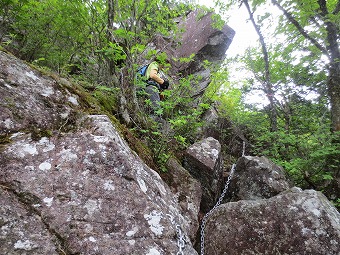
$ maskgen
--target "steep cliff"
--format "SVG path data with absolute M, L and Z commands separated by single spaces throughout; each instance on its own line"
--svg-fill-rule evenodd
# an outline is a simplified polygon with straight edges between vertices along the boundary
M 242 156 L 233 167 L 235 171 L 227 193 L 223 175 L 226 171 L 222 151 L 225 140 L 207 137 L 189 147 L 184 154 L 184 164 L 174 157 L 167 162 L 168 179 L 163 178 L 142 159 L 124 138 L 132 139 L 112 116 L 103 115 L 96 102 L 90 98 L 82 88 L 56 75 L 42 72 L 7 53 L 0 51 L 0 193 L 1 200 L 0 215 L 0 254 L 144 254 L 148 255 L 175 254 L 195 255 L 202 249 L 207 254 L 340 254 L 340 215 L 322 194 L 313 190 L 303 191 L 297 188 L 292 188 L 282 169 L 263 157 Z M 198 96 L 209 82 L 210 74 L 200 63 L 203 57 L 217 62 L 222 60 L 232 37 L 232 30 L 217 31 L 202 25 L 198 24 L 204 36 L 191 35 L 189 28 L 184 38 L 189 38 L 192 46 L 184 44 L 180 54 L 196 53 L 197 60 L 182 66 L 174 64 L 174 73 L 203 74 L 204 78 L 191 96 Z M 189 14 L 186 25 L 190 28 L 196 19 Z M 206 212 L 204 228 L 199 232 L 199 223 Z M 206 130 L 205 135 L 214 134 L 216 130 Z M 224 204 L 213 207 L 220 200 L 224 198 Z M 226 197 L 219 197 L 224 187 Z M 234 154 L 240 156 L 239 150 L 233 150 Z M 203 247 L 200 237 L 203 233 Z

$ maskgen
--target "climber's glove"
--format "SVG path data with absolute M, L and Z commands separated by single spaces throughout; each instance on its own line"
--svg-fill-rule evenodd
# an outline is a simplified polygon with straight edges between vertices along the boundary
M 168 80 L 164 80 L 163 84 L 160 85 L 161 89 L 167 89 L 169 86 L 169 81 Z

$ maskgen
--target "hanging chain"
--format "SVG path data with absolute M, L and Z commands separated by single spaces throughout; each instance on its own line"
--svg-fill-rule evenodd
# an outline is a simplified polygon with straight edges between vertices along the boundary
M 200 230 L 201 238 L 201 255 L 204 255 L 204 250 L 205 246 L 204 242 L 205 238 L 205 234 L 204 232 L 206 223 L 208 218 L 217 207 L 220 206 L 221 203 L 225 196 L 229 186 L 231 180 L 235 171 L 236 165 L 237 164 L 233 164 L 229 175 L 226 182 L 222 193 L 220 197 L 217 202 L 211 210 L 203 217 L 201 225 L 201 232 Z M 245 142 L 243 142 L 242 158 L 245 154 Z
M 184 255 L 183 249 L 184 251 L 186 241 L 186 237 L 183 232 L 180 225 L 176 223 L 176 222 L 173 216 L 169 214 L 165 214 L 169 217 L 171 223 L 174 225 L 175 225 L 177 238 L 178 253 L 177 251 L 176 255 Z
M 184 249 L 186 240 L 182 230 L 180 226 L 181 225 L 176 225 L 176 232 L 178 240 L 177 243 L 178 249 L 179 249 L 177 253 L 175 254 L 178 255 L 184 255 L 183 250 Z

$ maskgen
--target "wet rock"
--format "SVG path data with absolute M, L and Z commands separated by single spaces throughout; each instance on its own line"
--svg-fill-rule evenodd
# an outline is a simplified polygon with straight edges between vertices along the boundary
M 207 222 L 205 233 L 205 255 L 220 254 L 240 255 L 251 254 L 296 254 L 335 255 L 340 254 L 340 214 L 322 193 L 312 190 L 303 190 L 294 188 L 269 199 L 255 200 L 257 201 L 245 200 L 224 204 L 214 210 Z
M 201 205 L 201 212 L 208 212 L 213 206 L 217 200 L 221 192 L 223 183 L 223 172 L 221 154 L 221 146 L 219 142 L 215 139 L 211 137 L 208 137 L 194 144 L 187 149 L 184 162 L 184 167 L 189 171 L 192 176 L 200 182 L 203 190 Z

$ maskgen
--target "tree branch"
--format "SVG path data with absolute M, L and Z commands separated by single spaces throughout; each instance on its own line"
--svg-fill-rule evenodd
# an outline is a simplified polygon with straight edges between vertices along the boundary
M 324 54 L 329 57 L 329 55 L 326 48 L 325 48 L 321 45 L 304 30 L 304 29 L 294 17 L 275 0 L 272 0 L 272 3 L 276 6 L 283 12 L 286 17 L 297 29 L 302 35 L 314 45 Z

